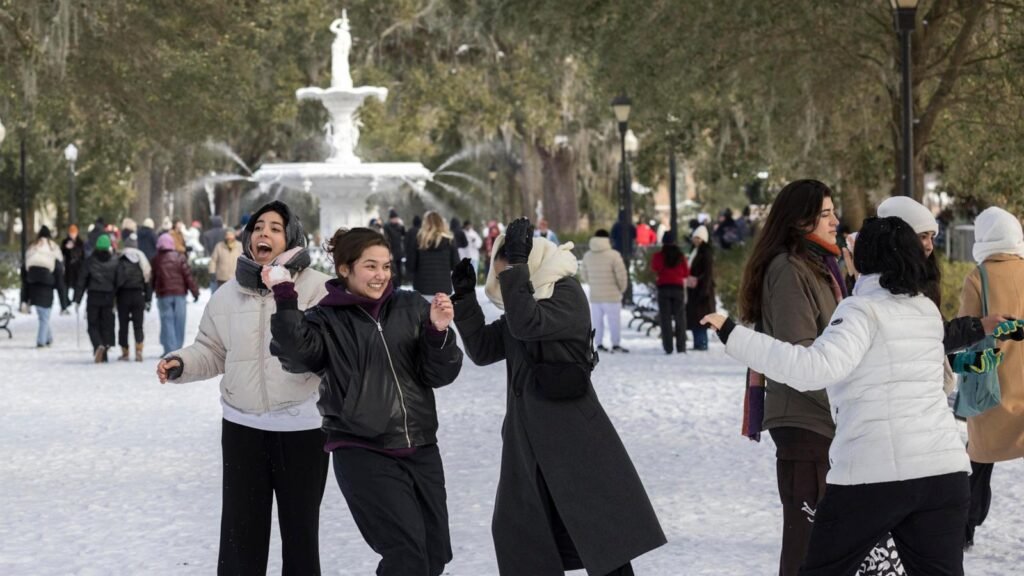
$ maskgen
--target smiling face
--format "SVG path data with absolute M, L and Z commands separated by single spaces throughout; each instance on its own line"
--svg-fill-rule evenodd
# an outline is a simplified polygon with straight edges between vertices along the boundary
M 374 245 L 365 249 L 357 260 L 350 265 L 343 264 L 339 265 L 337 271 L 339 276 L 344 279 L 349 292 L 356 295 L 376 300 L 382 297 L 386 288 L 392 277 L 391 266 L 391 254 L 389 249 L 379 245 Z
M 250 250 L 253 256 L 253 260 L 260 265 L 267 265 L 287 248 L 284 218 L 278 213 L 271 210 L 260 215 L 256 223 L 250 238 Z
M 837 230 L 839 222 L 835 214 L 834 205 L 832 199 L 826 195 L 823 200 L 821 210 L 818 217 L 817 224 L 812 233 L 820 239 L 835 244 L 837 240 Z

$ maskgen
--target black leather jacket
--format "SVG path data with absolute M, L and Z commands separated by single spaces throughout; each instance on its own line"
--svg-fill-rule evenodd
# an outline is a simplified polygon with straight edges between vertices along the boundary
M 312 371 L 321 377 L 319 407 L 329 441 L 350 440 L 386 449 L 396 449 L 435 444 L 438 425 L 433 389 L 452 383 L 459 374 L 463 357 L 451 328 L 444 334 L 428 332 L 430 305 L 418 294 L 399 290 L 390 295 L 380 309 L 378 321 L 359 303 L 360 299 L 346 292 L 335 279 L 327 284 L 329 294 L 316 306 L 304 312 L 297 310 L 296 300 L 277 296 L 277 310 L 271 321 L 272 336 L 271 353 L 281 358 L 285 370 L 296 372 Z

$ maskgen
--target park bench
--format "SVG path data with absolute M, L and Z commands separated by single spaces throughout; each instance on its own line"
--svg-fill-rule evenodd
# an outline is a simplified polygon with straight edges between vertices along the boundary
M 13 338 L 13 334 L 8 326 L 9 322 L 14 318 L 14 311 L 11 305 L 7 303 L 5 298 L 0 293 L 0 330 L 7 332 L 9 339 Z

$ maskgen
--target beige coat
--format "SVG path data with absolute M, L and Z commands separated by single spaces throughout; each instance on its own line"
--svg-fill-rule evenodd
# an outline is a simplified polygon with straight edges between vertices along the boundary
M 210 379 L 222 374 L 220 388 L 223 400 L 232 407 L 247 413 L 265 413 L 304 402 L 317 392 L 320 378 L 313 373 L 293 374 L 284 371 L 278 358 L 270 355 L 271 317 L 277 309 L 273 293 L 268 291 L 264 294 L 241 286 L 232 278 L 213 294 L 203 313 L 198 334 L 193 344 L 169 355 L 181 358 L 184 372 L 174 383 L 182 383 Z M 326 294 L 327 275 L 308 268 L 295 278 L 299 309 L 304 310 L 317 304 Z
M 997 343 L 1005 354 L 998 371 L 1002 401 L 1000 405 L 977 416 L 968 418 L 968 452 L 973 462 L 990 463 L 1024 457 L 1024 343 L 1010 340 Z M 989 276 L 989 312 L 1024 319 L 1024 260 L 1017 255 L 997 254 L 986 259 L 984 264 Z M 980 276 L 976 268 L 965 279 L 959 316 L 982 317 Z
M 212 252 L 209 263 L 209 271 L 219 283 L 224 283 L 234 278 L 238 257 L 242 255 L 242 244 L 236 239 L 232 244 L 230 249 L 225 241 L 218 242 Z
M 589 242 L 589 251 L 584 255 L 581 270 L 581 277 L 590 287 L 589 301 L 596 303 L 614 303 L 621 302 L 623 294 L 627 288 L 628 278 L 621 254 L 611 248 L 610 239 L 601 237 L 592 237 Z

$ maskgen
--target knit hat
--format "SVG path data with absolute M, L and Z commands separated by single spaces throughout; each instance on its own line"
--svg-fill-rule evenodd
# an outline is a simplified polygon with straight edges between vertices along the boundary
M 393 209 L 389 209 L 388 216 L 389 219 L 398 218 L 399 216 L 396 210 L 392 208 Z
M 137 229 L 137 224 L 131 217 L 127 217 L 122 220 L 121 230 L 128 230 L 133 231 Z
M 138 248 L 138 237 L 136 233 L 132 232 L 125 236 L 123 243 L 125 248 Z
M 973 255 L 976 262 L 980 264 L 990 257 L 997 254 L 1010 254 L 1024 257 L 1024 234 L 1020 221 L 1012 214 L 1001 208 L 991 207 L 982 212 L 975 221 L 975 242 L 973 248 Z
M 938 234 L 938 224 L 932 213 L 920 203 L 907 196 L 895 196 L 887 199 L 880 204 L 877 209 L 878 218 L 897 217 L 909 224 L 916 234 L 922 234 L 928 232 Z
M 45 238 L 49 239 L 52 238 L 51 232 L 49 228 L 44 224 L 40 229 L 38 235 L 39 238 Z
M 175 243 L 174 239 L 170 233 L 164 233 L 158 237 L 156 246 L 158 251 L 175 251 Z
M 96 240 L 95 245 L 95 249 L 101 251 L 109 251 L 111 248 L 111 240 L 108 234 L 104 234 L 99 235 Z
M 142 224 L 144 227 L 153 228 L 155 224 L 152 218 L 147 217 L 143 220 L 143 224 Z
M 691 236 L 693 238 L 698 238 L 702 239 L 705 243 L 709 241 L 709 233 L 707 227 L 702 225 L 695 230 Z

